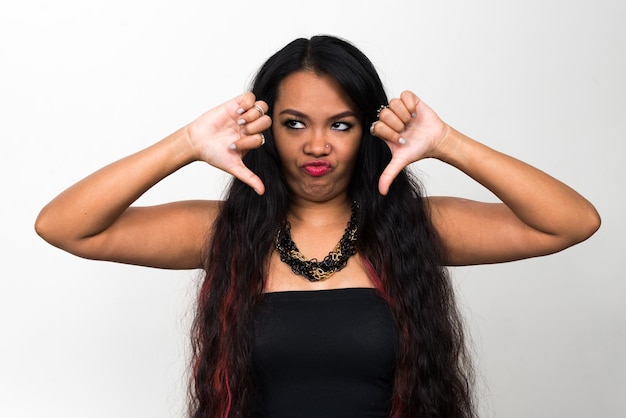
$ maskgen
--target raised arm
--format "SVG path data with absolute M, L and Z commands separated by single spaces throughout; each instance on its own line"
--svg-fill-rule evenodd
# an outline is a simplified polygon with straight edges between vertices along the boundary
M 270 126 L 272 120 L 261 114 L 268 109 L 264 102 L 255 102 L 254 94 L 246 93 L 207 112 L 193 122 L 154 145 L 102 168 L 64 191 L 43 208 L 36 221 L 35 228 L 38 234 L 51 244 L 81 257 L 165 268 L 201 268 L 202 249 L 219 206 L 219 202 L 201 201 L 176 202 L 150 207 L 137 207 L 131 206 L 139 197 L 159 181 L 193 161 L 204 161 L 236 176 L 262 194 L 264 187 L 260 179 L 246 168 L 241 159 L 244 153 L 262 144 L 261 132 Z M 254 107 L 259 106 L 263 112 Z
M 393 152 L 393 159 L 381 177 L 380 188 L 384 194 L 400 169 L 415 161 L 426 157 L 436 158 L 459 169 L 494 193 L 503 203 L 486 203 L 447 197 L 429 198 L 433 222 L 442 239 L 448 265 L 463 265 L 502 262 L 554 253 L 584 240 L 597 231 L 601 220 L 594 207 L 582 196 L 566 185 L 543 172 L 523 162 L 494 150 L 470 138 L 447 125 L 424 103 L 411 92 L 404 92 L 400 99 L 392 100 L 388 110 L 381 112 L 381 122 L 375 126 L 376 133 L 388 143 Z

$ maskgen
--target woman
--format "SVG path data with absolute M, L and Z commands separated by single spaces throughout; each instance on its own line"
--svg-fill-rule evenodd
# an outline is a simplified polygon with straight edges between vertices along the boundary
M 37 232 L 50 243 L 82 257 L 164 268 L 205 270 L 192 335 L 194 351 L 190 409 L 192 417 L 475 417 L 471 392 L 471 369 L 464 348 L 462 328 L 445 266 L 511 261 L 556 252 L 590 237 L 600 225 L 599 216 L 591 204 L 573 190 L 535 168 L 486 147 L 451 128 L 411 91 L 389 102 L 372 63 L 351 44 L 336 38 L 322 36 L 294 41 L 272 56 L 261 68 L 250 92 L 224 103 L 158 143 L 99 170 L 60 194 L 41 211 L 36 224 Z M 191 162 L 201 160 L 235 176 L 225 201 L 185 201 L 144 208 L 130 206 L 138 197 L 162 179 Z M 446 197 L 426 198 L 405 167 L 423 158 L 436 158 L 454 166 L 491 190 L 503 203 L 491 204 Z

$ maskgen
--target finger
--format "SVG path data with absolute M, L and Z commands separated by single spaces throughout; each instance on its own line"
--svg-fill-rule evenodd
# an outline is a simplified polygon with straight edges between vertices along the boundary
M 401 145 L 407 142 L 401 137 L 400 133 L 388 126 L 385 122 L 377 121 L 372 124 L 370 131 L 373 135 L 378 137 L 382 139 L 393 143 L 397 143 Z
M 379 114 L 379 120 L 387 125 L 392 129 L 398 132 L 403 131 L 405 126 L 404 122 L 398 117 L 394 111 L 389 108 L 384 108 Z
M 243 134 L 250 135 L 264 131 L 270 128 L 272 123 L 271 119 L 268 115 L 264 115 L 264 116 L 255 120 L 245 124 L 243 128 Z
M 399 173 L 401 172 L 405 165 L 401 162 L 397 160 L 392 159 L 384 170 L 379 179 L 378 187 L 379 191 L 382 195 L 387 195 L 387 194 L 392 183 Z
M 264 185 L 260 178 L 249 169 L 242 163 L 232 168 L 229 172 L 238 179 L 253 189 L 258 195 L 263 195 L 265 191 Z
M 410 110 L 411 116 L 413 118 L 417 117 L 416 109 L 421 99 L 411 91 L 405 91 L 401 93 L 400 98 L 408 110 Z
M 389 104 L 389 109 L 401 120 L 404 125 L 409 124 L 412 118 L 411 113 L 405 103 L 400 99 L 392 99 Z
M 257 101 L 253 102 L 249 108 L 240 108 L 238 112 L 240 112 L 240 117 L 238 121 L 239 124 L 242 125 L 249 123 L 265 116 L 268 110 L 268 105 L 263 101 Z
M 239 96 L 236 101 L 237 103 L 237 107 L 236 112 L 240 115 L 242 115 L 253 106 L 256 100 L 255 95 L 251 92 L 246 92 Z
M 230 147 L 231 150 L 236 151 L 244 152 L 261 147 L 265 142 L 265 138 L 263 133 L 255 133 L 257 134 L 247 135 L 242 137 L 238 140 L 232 143 Z

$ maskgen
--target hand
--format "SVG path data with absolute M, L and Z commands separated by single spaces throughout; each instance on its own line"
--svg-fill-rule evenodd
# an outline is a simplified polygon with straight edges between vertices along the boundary
M 242 159 L 247 152 L 263 145 L 264 139 L 262 132 L 271 126 L 271 118 L 264 113 L 268 111 L 268 105 L 263 101 L 257 101 L 253 93 L 248 92 L 226 102 L 203 114 L 187 127 L 189 141 L 198 159 L 231 174 L 252 188 L 259 194 L 263 194 L 265 189 L 261 179 L 244 165 Z
M 410 164 L 423 158 L 436 157 L 450 129 L 429 106 L 424 103 L 413 93 L 409 91 L 404 91 L 399 98 L 392 99 L 387 107 L 380 112 L 379 120 L 372 125 L 374 134 L 383 140 L 390 148 L 392 155 L 392 159 L 381 175 L 378 186 L 381 194 L 386 195 L 391 184 L 400 171 Z

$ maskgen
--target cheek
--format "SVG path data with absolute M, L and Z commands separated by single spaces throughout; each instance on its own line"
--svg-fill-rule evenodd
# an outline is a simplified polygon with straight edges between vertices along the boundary
M 344 142 L 342 147 L 344 155 L 348 156 L 355 157 L 358 153 L 362 139 L 362 136 L 360 130 L 357 132 L 355 132 L 355 135 L 350 137 L 347 141 Z

